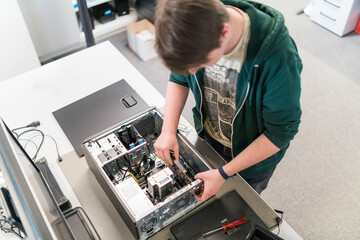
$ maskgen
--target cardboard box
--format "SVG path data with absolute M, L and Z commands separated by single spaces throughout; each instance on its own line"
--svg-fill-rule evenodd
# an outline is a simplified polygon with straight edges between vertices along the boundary
M 140 21 L 133 23 L 127 26 L 127 34 L 129 46 L 141 59 L 145 61 L 157 56 L 154 45 L 155 43 L 155 28 L 153 24 L 145 19 Z

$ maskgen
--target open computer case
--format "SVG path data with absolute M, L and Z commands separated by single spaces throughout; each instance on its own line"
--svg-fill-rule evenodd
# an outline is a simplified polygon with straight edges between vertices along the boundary
M 211 167 L 198 151 L 194 147 L 179 131 L 177 135 L 180 157 L 176 161 L 173 155 L 174 165 L 169 165 L 157 156 L 153 145 L 162 130 L 163 115 L 155 108 L 150 107 L 88 138 L 84 141 L 82 145 L 87 163 L 107 195 L 136 239 L 147 239 L 189 212 L 201 204 L 193 195 L 200 192 L 203 182 L 199 179 L 194 179 L 197 173 L 211 169 Z

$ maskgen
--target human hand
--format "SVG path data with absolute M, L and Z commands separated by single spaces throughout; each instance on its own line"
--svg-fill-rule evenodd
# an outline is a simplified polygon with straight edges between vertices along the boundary
M 154 144 L 154 148 L 158 157 L 163 160 L 167 163 L 171 165 L 174 164 L 170 155 L 170 151 L 173 151 L 174 157 L 179 160 L 179 147 L 178 142 L 176 136 L 176 134 L 165 133 L 161 133 L 160 135 Z
M 202 179 L 204 182 L 204 189 L 201 195 L 202 196 L 199 196 L 195 195 L 195 198 L 200 201 L 204 201 L 210 197 L 216 194 L 221 187 L 225 180 L 220 174 L 218 170 L 217 169 L 213 169 L 203 172 L 199 173 L 195 175 L 195 179 Z

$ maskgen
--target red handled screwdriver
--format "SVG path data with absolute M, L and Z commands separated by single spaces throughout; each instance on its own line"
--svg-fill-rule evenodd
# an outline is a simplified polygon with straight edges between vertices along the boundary
M 246 218 L 245 217 L 241 217 L 243 218 L 240 218 L 236 220 L 230 222 L 226 224 L 221 226 L 221 227 L 216 229 L 203 234 L 203 238 L 204 238 L 210 235 L 219 231 L 224 230 L 224 231 L 228 229 L 230 229 L 237 226 L 247 222 Z

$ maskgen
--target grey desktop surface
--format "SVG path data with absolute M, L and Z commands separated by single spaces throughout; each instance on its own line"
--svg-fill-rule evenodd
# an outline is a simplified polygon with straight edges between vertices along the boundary
M 79 156 L 83 155 L 81 144 L 86 138 L 100 132 L 129 117 L 136 113 L 148 108 L 148 106 L 144 101 L 130 86 L 125 80 L 121 80 L 95 92 L 52 113 Z M 135 105 L 127 108 L 121 100 L 127 96 L 132 96 L 131 100 L 135 99 L 136 101 Z
M 205 207 L 201 210 L 170 228 L 170 230 L 176 239 L 182 240 L 203 239 L 203 234 L 211 231 L 229 222 L 240 218 L 245 217 L 247 222 L 242 224 L 237 227 L 224 231 L 219 231 L 208 236 L 206 239 L 211 240 L 217 240 L 230 239 L 234 240 L 239 239 L 246 239 L 248 235 L 255 226 L 259 225 L 266 228 L 266 226 L 262 221 L 247 204 L 235 190 L 233 190 Z

